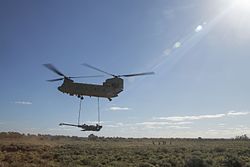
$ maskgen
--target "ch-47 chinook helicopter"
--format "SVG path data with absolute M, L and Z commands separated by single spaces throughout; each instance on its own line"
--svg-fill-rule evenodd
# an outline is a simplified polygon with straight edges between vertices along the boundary
M 112 98 L 117 97 L 119 93 L 123 91 L 124 86 L 123 85 L 123 77 L 130 77 L 155 74 L 153 73 L 155 72 L 148 72 L 132 74 L 122 75 L 115 75 L 104 71 L 90 65 L 86 64 L 81 64 L 87 67 L 98 71 L 106 74 L 112 76 L 112 78 L 106 79 L 104 83 L 101 85 L 96 84 L 80 83 L 75 82 L 71 79 L 76 78 L 81 78 L 96 77 L 100 77 L 100 75 L 94 76 L 85 76 L 73 77 L 67 76 L 60 72 L 56 67 L 51 64 L 44 64 L 45 68 L 46 67 L 60 76 L 62 77 L 60 78 L 50 80 L 46 80 L 51 82 L 63 80 L 63 84 L 62 85 L 58 87 L 58 90 L 64 93 L 66 93 L 72 96 L 76 96 L 79 98 L 83 99 L 83 96 L 89 96 L 108 98 L 111 102 Z

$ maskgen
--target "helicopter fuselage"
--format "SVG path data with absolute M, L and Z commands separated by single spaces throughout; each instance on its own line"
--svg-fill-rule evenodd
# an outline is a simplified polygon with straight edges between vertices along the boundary
M 81 83 L 74 82 L 73 80 L 66 78 L 64 80 L 62 85 L 58 87 L 58 90 L 64 93 L 66 93 L 72 96 L 76 96 L 80 98 L 81 97 L 85 96 L 89 96 L 108 98 L 110 101 L 112 97 L 117 97 L 119 93 L 123 91 L 123 79 L 114 77 L 114 78 L 107 79 L 102 85 L 95 84 Z
M 113 97 L 117 97 L 119 93 L 123 91 L 123 77 L 130 77 L 148 75 L 154 74 L 154 72 L 147 72 L 130 74 L 122 75 L 117 75 L 109 73 L 90 65 L 86 64 L 81 64 L 87 67 L 106 74 L 114 77 L 112 78 L 106 79 L 104 83 L 101 85 L 96 84 L 80 83 L 75 82 L 71 79 L 76 78 L 83 78 L 96 77 L 100 77 L 98 76 L 67 76 L 60 72 L 56 67 L 51 64 L 44 64 L 44 66 L 53 72 L 60 76 L 60 78 L 52 79 L 46 81 L 54 82 L 63 80 L 63 84 L 62 85 L 58 87 L 58 90 L 64 93 L 66 93 L 72 96 L 76 96 L 82 99 L 83 99 L 83 96 L 90 96 L 107 98 L 111 101 Z

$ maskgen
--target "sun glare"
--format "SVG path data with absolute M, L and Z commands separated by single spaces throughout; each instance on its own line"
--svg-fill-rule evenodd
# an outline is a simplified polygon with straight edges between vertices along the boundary
M 238 10 L 244 10 L 245 12 L 245 10 L 249 11 L 250 9 L 250 0 L 235 0 L 233 6 L 234 4 L 234 8 L 236 8 Z
M 242 24 L 240 25 L 246 25 L 244 26 L 249 25 L 250 13 L 250 0 L 234 0 L 231 7 L 231 10 L 229 10 L 229 13 L 228 13 L 233 20 L 235 24 L 238 23 Z
M 250 21 L 249 23 L 250 17 L 250 0 L 234 0 L 233 2 L 232 0 L 232 5 L 230 9 L 228 10 L 226 15 L 225 16 L 226 19 L 225 20 L 224 25 L 228 27 L 227 28 L 230 33 L 230 35 L 238 38 L 243 42 L 243 38 L 245 40 L 249 40 L 250 38 Z

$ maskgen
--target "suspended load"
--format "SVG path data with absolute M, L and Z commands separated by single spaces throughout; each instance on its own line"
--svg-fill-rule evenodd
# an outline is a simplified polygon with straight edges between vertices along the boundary
M 80 124 L 80 114 L 82 109 L 81 105 L 82 107 L 82 102 L 83 98 L 80 98 L 79 112 L 78 119 L 78 124 L 61 123 L 60 122 L 59 126 L 70 126 L 77 127 L 83 129 L 80 131 L 99 131 L 103 128 L 102 127 L 100 124 L 100 112 L 99 101 L 99 97 L 97 98 L 98 100 L 98 123 L 95 125 Z
M 98 124 L 94 125 L 89 125 L 85 124 L 79 125 L 64 123 L 60 123 L 59 125 L 61 126 L 65 125 L 68 126 L 72 126 L 77 127 L 83 129 L 80 131 L 100 131 L 102 127 L 102 126 Z

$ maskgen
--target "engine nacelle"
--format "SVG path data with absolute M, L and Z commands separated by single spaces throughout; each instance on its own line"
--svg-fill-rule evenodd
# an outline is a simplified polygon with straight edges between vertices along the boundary
M 123 89 L 123 79 L 116 77 L 115 78 L 111 78 L 106 80 L 103 84 L 103 86 L 106 86 L 111 87 L 117 92 L 121 92 Z

